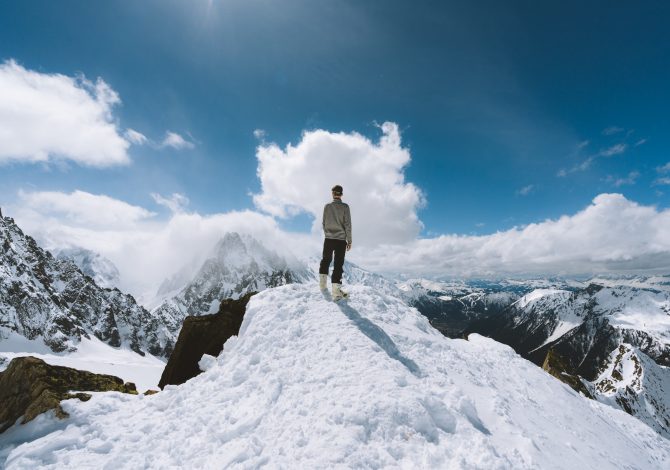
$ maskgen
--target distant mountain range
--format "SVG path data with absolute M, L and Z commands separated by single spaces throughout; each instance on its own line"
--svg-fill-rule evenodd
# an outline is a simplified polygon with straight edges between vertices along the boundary
M 399 298 L 425 315 L 433 326 L 449 337 L 466 337 L 471 333 L 479 333 L 511 346 L 521 355 L 546 369 L 550 352 L 552 374 L 591 397 L 633 414 L 666 437 L 670 436 L 670 278 L 661 276 L 620 279 L 597 278 L 586 281 L 554 279 L 442 282 L 420 279 L 398 282 L 345 262 L 345 283 L 369 286 L 381 293 Z M 174 274 L 163 283 L 150 310 L 138 304 L 134 298 L 110 286 L 118 283 L 118 271 L 110 261 L 83 248 L 62 251 L 55 257 L 22 232 L 12 219 L 0 217 L 0 342 L 13 332 L 30 339 L 40 339 L 55 352 L 75 351 L 81 338 L 93 336 L 112 346 L 165 357 L 170 355 L 185 316 L 213 313 L 223 298 L 238 298 L 246 293 L 293 283 L 316 283 L 317 259 L 304 262 L 268 249 L 252 237 L 235 233 L 225 234 L 194 275 Z
M 661 276 L 617 279 L 598 278 L 583 282 L 558 280 L 441 283 L 418 280 L 408 281 L 401 285 L 407 301 L 427 316 L 435 327 L 449 337 L 466 337 L 471 333 L 479 333 L 511 346 L 520 354 L 542 367 L 550 351 L 562 366 L 559 377 L 598 400 L 620 408 L 636 416 L 666 437 L 670 436 L 670 278 Z

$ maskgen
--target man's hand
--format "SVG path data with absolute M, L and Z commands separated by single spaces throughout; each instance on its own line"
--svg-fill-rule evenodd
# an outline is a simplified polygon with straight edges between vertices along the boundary
M 350 251 L 352 246 L 352 244 L 350 243 L 348 243 L 346 249 L 348 251 Z

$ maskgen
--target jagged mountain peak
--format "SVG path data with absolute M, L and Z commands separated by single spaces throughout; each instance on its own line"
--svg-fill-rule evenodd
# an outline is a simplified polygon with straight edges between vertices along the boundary
M 111 260 L 91 250 L 80 247 L 71 247 L 56 250 L 52 250 L 58 259 L 71 260 L 82 272 L 95 280 L 96 284 L 102 287 L 111 288 L 119 286 L 120 276 L 118 269 Z
M 201 315 L 216 312 L 220 301 L 226 298 L 237 298 L 249 292 L 256 292 L 271 287 L 309 280 L 312 276 L 307 266 L 296 260 L 290 253 L 280 254 L 270 249 L 250 235 L 228 232 L 215 245 L 210 255 L 190 279 L 174 294 L 162 299 L 153 311 L 162 317 L 173 318 L 178 325 L 188 315 Z
M 287 260 L 282 256 L 266 247 L 251 235 L 234 232 L 228 232 L 217 243 L 213 251 L 213 255 L 207 262 L 219 264 L 230 271 L 237 269 L 246 269 L 255 268 L 266 271 L 271 271 L 275 269 L 285 269 L 289 266 Z
M 59 259 L 39 246 L 33 238 L 25 234 L 10 217 L 0 218 L 0 341 L 7 338 L 12 331 L 28 339 L 40 339 L 52 350 L 58 352 L 75 350 L 82 337 L 94 336 L 113 347 L 124 346 L 143 354 L 145 350 L 155 354 L 163 354 L 172 347 L 162 333 L 162 325 L 145 310 L 137 304 L 132 296 L 124 294 L 115 288 L 111 289 L 99 286 L 92 277 L 82 272 L 70 258 Z

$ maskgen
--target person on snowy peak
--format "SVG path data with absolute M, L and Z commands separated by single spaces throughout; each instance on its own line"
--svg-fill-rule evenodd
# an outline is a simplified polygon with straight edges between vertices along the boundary
M 345 256 L 345 252 L 350 250 L 352 245 L 352 228 L 350 210 L 348 205 L 342 201 L 343 189 L 341 185 L 335 185 L 331 190 L 333 200 L 324 206 L 322 225 L 325 237 L 324 241 L 322 258 L 319 271 L 320 283 L 320 290 L 327 290 L 327 280 L 330 264 L 334 256 L 334 267 L 331 279 L 332 285 L 332 298 L 337 301 L 349 295 L 341 289 L 341 281 Z

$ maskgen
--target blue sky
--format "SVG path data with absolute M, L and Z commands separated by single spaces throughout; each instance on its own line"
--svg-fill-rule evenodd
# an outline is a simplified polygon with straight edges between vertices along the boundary
M 621 193 L 630 201 L 664 210 L 670 201 L 664 173 L 657 170 L 668 162 L 670 86 L 669 33 L 670 4 L 661 1 L 623 2 L 588 1 L 546 2 L 349 1 L 165 0 L 136 2 L 40 1 L 0 3 L 0 61 L 14 60 L 25 69 L 45 74 L 84 75 L 91 80 L 101 77 L 122 99 L 112 112 L 119 129 L 134 129 L 158 143 L 169 129 L 195 144 L 190 150 L 146 145 L 129 147 L 130 164 L 102 169 L 70 163 L 48 165 L 12 162 L 0 166 L 0 198 L 11 201 L 19 190 L 82 191 L 108 196 L 167 215 L 149 195 L 179 193 L 189 197 L 191 210 L 206 214 L 255 208 L 250 194 L 259 192 L 256 128 L 264 130 L 266 142 L 298 145 L 304 131 L 357 132 L 376 142 L 381 137 L 380 122 L 396 122 L 412 158 L 404 177 L 423 191 L 426 203 L 419 211 L 422 238 L 443 234 L 486 234 L 581 211 L 600 193 Z M 279 220 L 286 229 L 306 229 L 311 225 L 311 215 Z
M 427 233 L 487 232 L 572 212 L 585 206 L 597 193 L 615 191 L 643 203 L 668 205 L 667 190 L 651 186 L 656 168 L 670 160 L 667 150 L 670 65 L 668 54 L 670 7 L 663 2 L 640 2 L 612 7 L 610 2 L 563 2 L 552 7 L 540 2 L 281 2 L 245 1 L 49 2 L 4 2 L 0 8 L 0 56 L 38 71 L 101 77 L 118 92 L 123 103 L 117 113 L 123 125 L 157 137 L 167 128 L 190 133 L 198 144 L 193 151 L 172 153 L 133 148 L 131 167 L 103 171 L 72 166 L 64 171 L 18 165 L 2 168 L 3 194 L 24 186 L 64 190 L 81 189 L 113 195 L 138 204 L 147 204 L 148 191 L 187 193 L 193 207 L 205 213 L 253 206 L 247 192 L 257 190 L 254 129 L 261 128 L 279 145 L 299 141 L 302 130 L 315 128 L 378 135 L 372 122 L 397 121 L 413 158 L 405 176 L 424 190 L 429 204 L 419 213 Z M 559 178 L 556 172 L 576 165 L 592 154 L 619 143 L 629 144 L 624 154 L 596 161 L 590 169 Z M 633 171 L 641 172 L 636 184 L 615 187 L 606 177 L 623 178 Z M 608 126 L 625 129 L 613 135 L 601 135 Z M 525 198 L 517 192 L 530 184 L 534 186 Z M 577 153 L 579 143 L 588 140 L 589 145 Z

